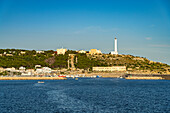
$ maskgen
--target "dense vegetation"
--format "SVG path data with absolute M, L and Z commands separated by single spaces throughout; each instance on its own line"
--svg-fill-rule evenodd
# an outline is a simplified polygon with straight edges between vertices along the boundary
M 77 54 L 76 56 L 78 60 L 79 61 L 75 64 L 77 68 L 84 69 L 86 69 L 91 68 L 95 66 L 105 66 L 104 63 L 103 63 L 99 60 L 91 59 L 86 56 L 86 54 Z
M 56 56 L 55 51 L 49 50 L 50 51 L 45 51 L 42 53 L 38 53 L 34 50 L 29 50 L 11 49 L 0 49 L 0 67 L 6 68 L 11 67 L 20 68 L 18 67 L 23 66 L 27 68 L 34 68 L 36 64 L 37 65 L 40 65 L 44 67 L 47 66 L 53 68 L 67 68 L 68 65 L 67 62 L 69 58 L 69 54 L 75 54 L 75 57 L 73 58 L 77 58 L 77 62 L 74 62 L 76 68 L 85 69 L 90 69 L 95 66 L 125 66 L 130 70 L 148 70 L 153 71 L 158 70 L 156 71 L 164 72 L 168 70 L 168 68 L 170 72 L 170 67 L 169 65 L 157 62 L 152 62 L 145 58 L 132 56 L 133 55 L 111 55 L 107 54 L 97 55 L 89 55 L 77 53 L 76 51 L 68 50 L 65 55 L 57 55 Z
M 1 49 L 0 52 L 1 56 L 0 57 L 0 67 L 9 68 L 7 67 L 11 67 L 20 68 L 18 67 L 23 66 L 27 68 L 34 68 L 34 66 L 38 64 L 44 66 L 48 66 L 48 63 L 44 62 L 45 60 L 46 59 L 52 57 L 52 55 L 53 51 L 46 51 L 45 53 L 41 54 L 36 54 L 36 51 L 32 50 L 32 51 L 27 50 L 23 50 L 9 49 L 3 50 L 5 49 Z M 25 54 L 22 54 L 20 53 L 25 52 Z

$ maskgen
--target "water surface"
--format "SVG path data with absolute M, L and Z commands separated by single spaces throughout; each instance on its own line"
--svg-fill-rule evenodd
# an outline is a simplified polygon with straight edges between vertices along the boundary
M 0 112 L 5 113 L 10 113 L 8 112 L 17 113 L 61 113 L 80 113 L 84 112 L 91 113 L 126 113 L 141 112 L 145 113 L 156 112 L 166 112 L 164 113 L 170 112 L 170 81 L 166 80 L 130 80 L 111 78 L 80 78 L 77 80 L 72 79 L 64 80 L 45 80 L 43 84 L 39 84 L 37 80 L 32 80 L 0 81 Z

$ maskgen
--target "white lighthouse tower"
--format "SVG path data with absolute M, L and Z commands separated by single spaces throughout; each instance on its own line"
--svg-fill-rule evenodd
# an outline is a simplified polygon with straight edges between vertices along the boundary
M 112 54 L 118 55 L 117 46 L 117 38 L 115 38 L 114 41 L 114 51 L 111 51 L 111 55 Z

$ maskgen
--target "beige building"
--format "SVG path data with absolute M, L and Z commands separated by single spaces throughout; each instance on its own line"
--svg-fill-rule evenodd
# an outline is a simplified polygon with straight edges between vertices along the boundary
M 25 54 L 26 52 L 25 51 L 21 51 L 20 54 Z
M 93 55 L 94 54 L 102 54 L 101 50 L 93 49 L 92 48 L 89 52 L 89 54 Z
M 67 50 L 68 49 L 66 49 L 60 48 L 62 49 L 57 49 L 57 54 L 63 54 L 64 55 Z
M 13 54 L 6 54 L 6 56 L 13 56 Z
M 5 71 L 15 71 L 17 70 L 13 67 L 11 68 L 5 68 Z
M 1 67 L 0 68 L 0 72 L 6 71 L 5 70 L 5 69 Z
M 103 72 L 101 71 L 106 72 L 121 71 L 126 71 L 126 66 L 113 66 L 111 67 L 93 67 L 93 69 L 91 70 L 96 71 L 100 71 Z

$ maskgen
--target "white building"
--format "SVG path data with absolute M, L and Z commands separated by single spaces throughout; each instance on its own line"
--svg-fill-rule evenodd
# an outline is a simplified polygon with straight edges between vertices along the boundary
M 20 73 L 21 72 L 25 72 L 25 70 L 26 68 L 22 66 L 20 67 L 19 68 Z
M 51 68 L 47 67 L 43 67 L 42 69 L 44 73 L 51 73 L 52 69 L 51 71 Z
M 41 68 L 41 65 L 35 65 L 35 68 Z
M 36 68 L 36 73 L 40 74 L 44 73 L 43 72 L 42 68 L 38 68 L 37 70 Z
M 6 68 L 5 71 L 13 71 L 17 70 L 13 67 L 11 68 Z
M 28 73 L 28 75 L 34 75 L 35 70 L 33 69 L 28 69 L 27 68 L 26 73 Z
M 67 50 L 68 49 L 66 49 L 60 48 L 62 49 L 57 49 L 57 54 L 63 54 L 64 55 Z
M 81 51 L 78 51 L 78 53 L 85 53 L 87 52 L 83 50 L 79 50 Z
M 113 54 L 117 55 L 118 54 L 117 47 L 117 38 L 115 38 L 114 41 L 114 51 L 111 51 L 111 54 Z
M 26 52 L 25 51 L 21 51 L 20 54 L 25 54 Z
M 13 54 L 6 54 L 6 56 L 13 56 Z
M 51 68 L 47 67 L 42 67 L 44 68 L 40 68 L 36 69 L 36 73 L 40 74 L 51 73 L 52 69 L 51 71 Z
M 37 55 L 38 54 L 44 53 L 44 51 L 36 51 Z

